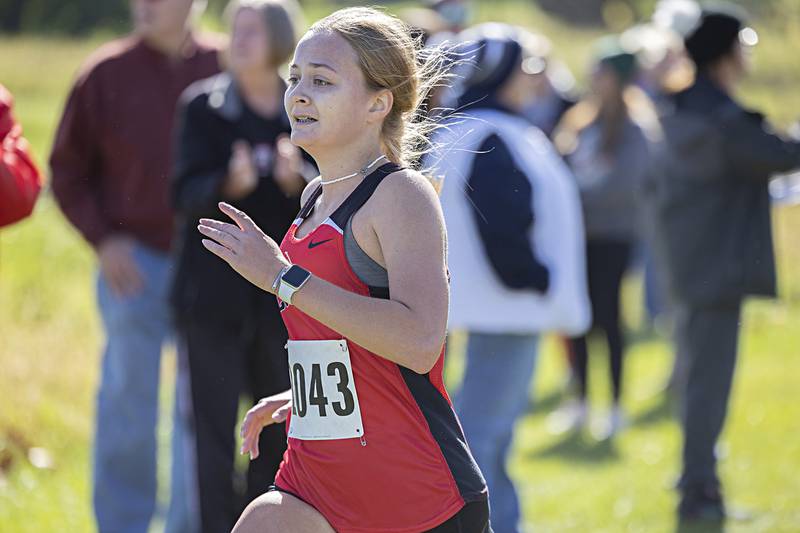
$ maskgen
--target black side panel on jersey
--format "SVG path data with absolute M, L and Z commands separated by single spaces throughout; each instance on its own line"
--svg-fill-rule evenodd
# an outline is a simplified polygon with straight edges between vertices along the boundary
M 465 502 L 485 500 L 488 496 L 485 480 L 469 450 L 460 425 L 451 406 L 429 379 L 427 375 L 421 375 L 407 368 L 398 365 L 405 382 L 427 422 L 434 440 L 437 442 L 455 480 L 461 495 Z
M 374 298 L 385 299 L 390 299 L 390 292 L 388 287 L 381 287 L 368 285 L 370 296 Z
M 462 497 L 467 502 L 487 499 L 487 492 L 485 481 L 467 446 L 461 427 L 449 403 L 430 381 L 428 375 L 421 375 L 406 368 L 398 365 L 405 382 L 427 422 L 433 437 L 439 446 L 456 482 Z M 369 199 L 385 177 L 401 169 L 397 165 L 390 163 L 382 166 L 366 177 L 331 217 L 340 228 L 345 228 L 348 221 Z M 371 297 L 389 299 L 389 289 L 385 287 L 377 287 L 369 286 Z

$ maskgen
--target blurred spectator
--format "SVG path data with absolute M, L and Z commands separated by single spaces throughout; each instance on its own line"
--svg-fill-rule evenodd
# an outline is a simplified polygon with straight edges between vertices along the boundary
M 64 214 L 96 251 L 100 270 L 97 282 L 98 300 L 106 337 L 97 403 L 97 422 L 94 451 L 94 505 L 99 532 L 146 532 L 156 505 L 156 429 L 161 350 L 170 329 L 167 293 L 171 271 L 170 251 L 173 216 L 169 201 L 173 117 L 179 95 L 193 82 L 218 72 L 217 47 L 192 31 L 193 22 L 206 2 L 191 0 L 131 0 L 134 34 L 101 47 L 83 67 L 69 96 L 54 143 L 51 160 L 53 190 Z M 177 422 L 173 432 L 172 502 L 166 531 L 187 531 L 191 517 L 186 509 L 181 440 L 185 434 Z
M 681 496 L 678 512 L 680 520 L 724 519 L 726 511 L 716 470 L 715 445 L 724 423 L 736 359 L 742 300 L 749 295 L 775 297 L 776 289 L 768 184 L 771 173 L 800 167 L 800 143 L 785 141 L 772 133 L 760 114 L 746 111 L 731 97 L 748 70 L 750 47 L 758 41 L 755 31 L 745 26 L 743 14 L 731 9 L 704 10 L 684 40 L 686 49 L 697 68 L 697 79 L 691 87 L 675 96 L 674 111 L 663 118 L 665 146 L 657 158 L 655 187 L 657 250 L 664 263 L 670 294 L 676 304 L 678 349 L 686 358 L 686 373 L 682 381 L 683 471 L 678 485 Z
M 586 235 L 586 254 L 589 290 L 593 321 L 592 326 L 603 333 L 608 348 L 613 396 L 611 412 L 602 436 L 611 436 L 621 428 L 623 420 L 620 404 L 622 385 L 625 342 L 620 319 L 620 299 L 621 283 L 633 250 L 640 236 L 638 197 L 649 162 L 649 141 L 656 136 L 657 116 L 646 95 L 632 85 L 637 71 L 636 56 L 622 49 L 616 37 L 607 37 L 596 45 L 598 52 L 591 78 L 591 93 L 565 115 L 555 134 L 556 145 L 565 157 L 575 176 L 581 197 Z M 587 418 L 588 345 L 586 336 L 571 338 L 571 348 L 578 386 L 578 400 L 576 405 L 567 407 L 570 428 L 582 427 Z
M 681 37 L 677 30 L 687 23 L 683 20 L 699 9 L 694 0 L 661 0 L 656 6 L 651 23 L 637 25 L 625 31 L 620 38 L 623 49 L 636 54 L 639 66 L 636 84 L 645 91 L 660 112 L 666 112 L 670 106 L 672 95 L 687 88 L 692 82 L 695 68 L 686 54 Z M 668 336 L 672 335 L 673 318 L 665 292 L 663 273 L 659 271 L 652 249 L 652 226 L 648 217 L 643 226 L 644 238 L 636 255 L 637 262 L 641 261 L 643 269 L 643 290 L 645 327 L 662 333 Z M 676 357 L 668 388 L 672 391 L 680 357 Z
M 429 46 L 453 36 L 453 32 L 450 32 L 446 21 L 434 10 L 426 7 L 412 7 L 401 10 L 399 13 L 400 18 L 412 29 L 412 34 L 416 37 L 420 38 L 423 44 Z
M 458 33 L 466 27 L 471 17 L 471 12 L 468 0 L 426 0 L 421 7 L 413 7 L 402 9 L 399 14 L 401 19 L 412 28 L 412 33 L 420 36 L 424 45 L 429 47 L 438 45 L 446 41 L 452 41 L 456 39 Z
M 639 67 L 635 82 L 650 98 L 658 109 L 666 107 L 669 98 L 673 93 L 685 88 L 691 83 L 692 69 L 685 66 L 689 61 L 684 52 L 682 42 L 677 34 L 668 29 L 652 24 L 641 24 L 627 30 L 619 37 L 622 48 L 636 55 Z M 643 227 L 643 239 L 638 250 L 634 251 L 634 263 L 642 263 L 644 292 L 645 328 L 662 328 L 668 320 L 663 285 L 663 275 L 657 271 L 651 247 L 652 233 L 647 227 Z M 690 80 L 683 87 L 679 87 L 679 81 L 684 77 Z
M 445 30 L 454 35 L 465 29 L 469 24 L 472 17 L 472 12 L 469 0 L 426 0 L 425 2 L 431 10 L 433 10 L 444 22 L 445 26 Z
M 691 84 L 693 75 L 693 66 L 686 54 L 680 36 L 670 29 L 651 24 L 641 24 L 626 30 L 620 37 L 620 44 L 623 49 L 636 55 L 639 67 L 635 82 L 650 98 L 659 109 L 668 104 L 670 95 L 685 89 Z
M 0 83 L 0 227 L 6 226 L 18 221 L 30 215 L 32 211 L 41 187 L 41 175 L 31 156 L 28 142 L 22 135 L 22 127 L 16 121 L 12 113 L 13 103 L 13 98 L 10 92 Z
M 466 57 L 474 56 L 473 61 L 463 61 L 456 67 L 462 83 L 459 110 L 433 137 L 434 146 L 447 146 L 442 154 L 431 154 L 425 163 L 434 177 L 443 174 L 442 203 L 448 232 L 451 281 L 450 330 L 465 329 L 468 333 L 466 370 L 456 406 L 467 440 L 488 484 L 493 528 L 496 533 L 518 532 L 519 502 L 505 467 L 516 421 L 527 407 L 540 333 L 548 331 L 582 332 L 590 320 L 585 288 L 584 247 L 578 195 L 569 172 L 545 136 L 519 115 L 534 92 L 535 77 L 524 70 L 531 53 L 524 48 L 525 35 L 507 26 L 489 23 L 466 33 Z
M 550 138 L 556 126 L 567 111 L 578 102 L 575 93 L 575 80 L 568 68 L 561 62 L 552 57 L 552 44 L 544 35 L 529 33 L 527 39 L 526 48 L 531 50 L 531 56 L 526 60 L 525 71 L 535 79 L 529 104 L 523 109 L 523 116 L 540 129 Z
M 442 47 L 447 49 L 447 53 L 442 56 L 452 63 L 457 62 L 460 54 L 457 50 L 458 34 L 466 25 L 471 17 L 469 2 L 465 0 L 428 0 L 423 3 L 425 7 L 413 7 L 400 10 L 400 17 L 412 30 L 412 34 L 420 38 L 424 46 L 422 56 L 428 51 Z M 451 84 L 443 83 L 432 88 L 421 108 L 427 111 L 430 116 L 437 116 L 448 113 L 455 104 L 456 95 Z
M 184 94 L 180 105 L 175 173 L 172 189 L 174 206 L 180 215 L 176 273 L 171 293 L 181 362 L 190 384 L 195 437 L 197 488 L 202 532 L 230 531 L 245 505 L 271 486 L 287 444 L 284 425 L 275 423 L 261 433 L 259 458 L 249 463 L 244 494 L 234 494 L 235 431 L 241 394 L 250 394 L 257 400 L 289 389 L 289 374 L 285 349 L 287 334 L 273 296 L 252 285 L 203 247 L 196 228 L 200 218 L 217 217 L 219 201 L 226 201 L 247 212 L 266 233 L 279 241 L 299 209 L 299 196 L 307 182 L 300 173 L 304 165 L 300 152 L 287 138 L 291 128 L 283 106 L 284 83 L 277 69 L 291 57 L 296 41 L 294 13 L 300 9 L 286 0 L 233 0 L 226 11 L 232 25 L 226 72 L 194 84 Z

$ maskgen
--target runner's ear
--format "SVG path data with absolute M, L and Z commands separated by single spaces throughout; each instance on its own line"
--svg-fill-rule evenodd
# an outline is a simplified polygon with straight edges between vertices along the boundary
M 394 98 L 392 92 L 386 89 L 382 89 L 376 93 L 369 110 L 371 121 L 383 121 L 387 115 L 391 112 Z

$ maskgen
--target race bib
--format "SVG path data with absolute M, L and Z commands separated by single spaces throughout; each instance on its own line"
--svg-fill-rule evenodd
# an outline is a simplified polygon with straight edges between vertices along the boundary
M 288 433 L 289 437 L 304 440 L 327 440 L 359 438 L 364 442 L 364 432 L 358 397 L 356 391 L 348 348 L 346 340 L 296 341 L 289 340 L 287 344 L 290 375 L 292 390 L 292 413 Z

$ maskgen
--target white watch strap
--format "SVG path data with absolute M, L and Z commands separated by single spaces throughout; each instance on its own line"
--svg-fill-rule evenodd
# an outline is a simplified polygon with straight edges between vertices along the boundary
M 285 303 L 291 305 L 291 300 L 293 295 L 298 289 L 281 280 L 278 286 L 278 297 Z

